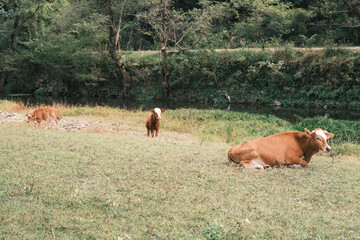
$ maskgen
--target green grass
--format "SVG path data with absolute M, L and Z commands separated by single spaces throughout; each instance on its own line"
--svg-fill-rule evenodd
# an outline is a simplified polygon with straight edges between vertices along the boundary
M 229 167 L 225 154 L 231 145 L 223 142 L 202 141 L 194 136 L 164 130 L 159 138 L 148 138 L 144 136 L 130 136 L 88 133 L 65 132 L 20 126 L 0 125 L 0 239 L 115 239 L 119 237 L 123 239 L 283 239 L 356 239 L 360 237 L 359 202 L 360 192 L 358 171 L 360 163 L 356 158 L 336 158 L 333 165 L 330 157 L 314 157 L 307 168 L 276 168 L 263 171 L 254 171 Z
M 249 140 L 287 131 L 304 131 L 304 127 L 312 130 L 319 127 L 330 132 L 334 133 L 334 138 L 329 141 L 335 155 L 339 155 L 360 157 L 360 121 L 337 120 L 325 117 L 306 118 L 294 124 L 272 115 L 251 114 L 247 113 L 218 110 L 201 110 L 188 108 L 188 109 L 167 110 L 163 115 L 161 126 L 161 131 L 165 130 L 191 134 L 198 137 L 203 140 L 218 142 L 225 142 L 234 145 Z M 130 110 L 100 106 L 93 107 L 85 106 L 73 106 L 55 105 L 59 112 L 64 118 L 68 117 L 103 121 L 104 125 L 110 123 L 117 126 L 118 130 L 133 131 L 144 132 L 144 120 L 150 112 L 141 110 Z M 22 103 L 0 100 L 0 110 L 25 114 L 33 111 L 39 106 L 26 106 Z

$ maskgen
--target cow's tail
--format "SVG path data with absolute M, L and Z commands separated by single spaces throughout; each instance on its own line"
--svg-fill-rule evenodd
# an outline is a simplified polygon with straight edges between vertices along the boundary
M 230 164 L 232 163 L 239 164 L 240 164 L 240 163 L 233 160 L 231 156 L 232 152 L 232 147 L 228 152 L 228 160 Z

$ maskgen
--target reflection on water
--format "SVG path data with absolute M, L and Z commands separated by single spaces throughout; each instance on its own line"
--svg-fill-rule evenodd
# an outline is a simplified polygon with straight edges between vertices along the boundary
M 55 98 L 49 96 L 49 97 L 38 98 L 33 96 L 3 96 L 2 99 L 5 99 L 17 101 L 21 101 L 28 105 L 41 105 L 39 104 L 51 105 L 55 103 L 67 105 L 82 106 L 88 105 L 89 106 L 107 106 L 119 108 L 148 110 L 157 107 L 169 109 L 185 108 L 208 109 L 218 109 L 231 111 L 244 112 L 259 114 L 270 114 L 289 121 L 295 122 L 307 117 L 324 116 L 335 119 L 352 120 L 360 120 L 360 111 L 341 109 L 332 109 L 314 108 L 300 107 L 266 106 L 242 104 L 208 104 L 192 102 L 157 101 L 153 100 L 142 101 L 136 100 L 125 101 L 121 99 L 111 98 L 95 98 L 81 97 L 77 98 L 64 96 Z

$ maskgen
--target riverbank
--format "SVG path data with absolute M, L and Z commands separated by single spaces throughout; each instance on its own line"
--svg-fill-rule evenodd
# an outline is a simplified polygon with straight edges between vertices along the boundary
M 167 57 L 168 63 L 167 83 L 170 93 L 170 99 L 176 102 L 189 101 L 204 103 L 227 103 L 261 105 L 268 105 L 278 101 L 284 106 L 333 109 L 360 109 L 360 87 L 359 83 L 360 53 L 352 49 L 330 47 L 316 50 L 289 48 L 266 49 L 262 51 L 254 51 L 246 49 L 241 49 L 221 51 L 200 50 L 171 54 Z M 39 96 L 49 96 L 117 98 L 122 99 L 123 84 L 122 80 L 114 77 L 109 68 L 112 64 L 104 54 L 104 59 L 95 77 L 88 73 L 77 79 L 78 73 L 71 73 L 67 70 L 60 71 L 65 75 L 52 72 L 40 72 L 35 74 L 24 69 L 32 69 L 30 65 L 10 76 L 4 90 L 8 93 L 30 93 Z M 122 51 L 118 53 L 125 62 L 125 67 L 130 77 L 128 87 L 132 98 L 138 100 L 155 100 L 164 99 L 164 90 L 162 62 L 160 54 L 155 52 Z M 25 66 L 32 61 L 24 59 Z
M 334 133 L 335 137 L 331 142 L 333 149 L 333 153 L 337 156 L 360 156 L 360 121 L 340 120 L 331 119 L 326 116 L 320 117 L 321 116 L 300 119 L 294 123 L 277 117 L 271 114 L 255 114 L 243 112 L 234 112 L 223 110 L 202 110 L 190 108 L 182 108 L 174 110 L 167 110 L 164 114 L 161 125 L 161 132 L 167 133 L 169 136 L 187 134 L 198 138 L 204 141 L 223 142 L 233 145 L 246 141 L 286 131 L 304 131 L 304 127 L 310 130 L 320 127 L 330 132 Z M 69 106 L 58 104 L 54 105 L 63 117 L 59 124 L 53 128 L 66 131 L 73 131 L 107 133 L 139 136 L 146 135 L 145 120 L 149 112 L 138 109 L 129 110 L 104 106 L 89 107 L 91 106 Z M 0 123 L 5 123 L 13 118 L 10 116 L 16 114 L 17 117 L 15 122 L 25 124 L 26 119 L 25 114 L 29 113 L 35 110 L 39 106 L 26 106 L 23 102 L 4 101 L 0 101 L 0 111 L 3 111 L 5 117 L 0 118 Z

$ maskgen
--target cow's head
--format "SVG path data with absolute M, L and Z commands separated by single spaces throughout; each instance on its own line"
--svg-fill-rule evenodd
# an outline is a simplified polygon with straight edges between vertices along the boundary
M 153 118 L 157 120 L 161 119 L 161 113 L 165 111 L 165 109 L 155 108 L 150 110 L 153 114 Z
M 328 145 L 327 140 L 328 139 L 332 138 L 334 135 L 320 128 L 318 128 L 314 129 L 311 133 L 308 129 L 305 128 L 305 132 L 309 138 L 310 136 L 314 144 L 314 148 L 315 147 L 320 151 L 329 152 L 331 151 L 331 147 Z
M 28 123 L 32 121 L 35 121 L 35 115 L 31 114 L 26 114 L 27 118 L 27 121 Z

